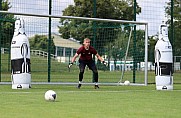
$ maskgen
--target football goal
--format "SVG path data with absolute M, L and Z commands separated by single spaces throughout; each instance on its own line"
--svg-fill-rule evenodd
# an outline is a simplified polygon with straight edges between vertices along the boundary
M 105 66 L 94 57 L 98 70 L 99 74 L 99 85 L 124 85 L 124 81 L 130 81 L 130 85 L 147 85 L 148 55 L 148 22 L 142 22 L 122 20 L 109 19 L 93 18 L 83 17 L 67 16 L 49 15 L 35 14 L 0 11 L 1 14 L 12 14 L 16 16 L 16 18 L 23 18 L 25 22 L 25 32 L 29 39 L 31 52 L 31 68 L 32 84 L 77 84 L 78 80 L 79 69 L 78 64 L 79 66 L 78 59 L 71 69 L 66 68 L 76 51 L 82 44 L 83 39 L 87 37 L 91 39 L 91 44 L 98 52 L 104 59 L 109 65 Z M 83 84 L 92 85 L 92 71 L 86 68 L 84 75 Z M 6 69 L 1 71 L 2 78 L 2 82 L 6 82 L 10 80 L 9 76 L 11 73 L 7 74 Z M 2 67 L 9 68 L 6 64 L 9 59 L 4 59 L 1 64 L 5 66 Z M 9 52 L 1 54 L 1 58 L 8 58 Z M 1 45 L 1 49 L 4 47 Z

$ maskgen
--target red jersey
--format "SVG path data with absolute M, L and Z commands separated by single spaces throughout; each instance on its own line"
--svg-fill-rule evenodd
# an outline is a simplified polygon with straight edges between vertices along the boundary
M 82 46 L 77 50 L 77 54 L 81 54 L 80 59 L 81 60 L 88 61 L 92 60 L 92 54 L 96 55 L 97 53 L 97 51 L 91 46 L 90 45 L 88 50 L 86 50 L 84 46 Z

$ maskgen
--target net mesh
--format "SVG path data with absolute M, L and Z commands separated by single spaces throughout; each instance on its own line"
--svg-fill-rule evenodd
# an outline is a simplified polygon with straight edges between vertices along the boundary
M 82 44 L 83 39 L 87 37 L 91 39 L 91 44 L 104 59 L 108 64 L 108 66 L 105 66 L 99 61 L 95 58 L 96 64 L 99 71 L 99 83 L 116 83 L 120 81 L 124 82 L 126 80 L 137 83 L 145 83 L 145 76 L 144 72 L 145 68 L 143 63 L 145 62 L 145 31 L 144 29 L 145 25 L 127 23 L 123 23 L 99 21 L 88 20 L 74 19 L 51 18 L 51 27 L 50 26 L 49 17 L 41 17 L 29 16 L 17 15 L 17 18 L 23 18 L 25 22 L 25 30 L 26 34 L 29 39 L 31 51 L 31 68 L 32 82 L 46 82 L 49 78 L 51 82 L 65 83 L 63 82 L 77 82 L 78 80 L 79 69 L 78 64 L 78 58 L 70 70 L 67 68 L 70 61 L 76 52 L 76 51 Z M 6 82 L 11 80 L 10 76 L 11 72 L 10 59 L 10 47 L 11 41 L 13 34 L 13 29 L 7 33 L 5 29 L 1 29 L 3 33 L 7 34 L 8 37 L 2 38 L 1 43 L 2 50 L 5 51 L 1 54 L 2 60 L 2 76 L 1 81 Z M 83 83 L 92 83 L 92 71 L 87 68 L 85 69 Z M 51 41 L 48 37 L 49 28 L 51 28 Z M 136 34 L 133 30 L 131 34 L 130 31 L 136 26 Z M 50 52 L 51 58 L 48 58 L 48 52 Z M 5 21 L 12 24 L 13 27 L 14 21 L 13 22 Z M 127 56 L 125 59 L 127 47 L 128 48 Z M 128 46 L 128 40 L 130 36 L 130 42 Z M 122 79 L 122 71 L 124 71 L 124 75 Z M 50 59 L 50 66 L 48 63 L 48 59 Z M 8 38 L 8 42 L 4 40 Z M 50 78 L 47 77 L 50 73 Z

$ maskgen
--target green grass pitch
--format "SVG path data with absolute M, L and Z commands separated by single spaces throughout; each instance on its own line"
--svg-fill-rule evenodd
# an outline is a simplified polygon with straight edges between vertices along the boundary
M 89 85 L 83 85 L 81 89 L 77 89 L 76 86 L 60 85 L 32 85 L 32 89 L 22 90 L 12 90 L 10 85 L 4 85 L 0 84 L 0 118 L 181 118 L 181 77 L 180 71 L 174 73 L 174 91 L 159 91 L 155 90 L 155 76 L 154 71 L 148 72 L 148 86 L 101 86 L 100 84 L 100 89 L 95 90 L 93 86 Z M 72 67 L 70 72 L 68 73 L 67 64 L 62 64 L 52 60 L 51 82 L 78 82 L 78 69 L 75 65 Z M 41 57 L 32 56 L 32 82 L 47 82 L 47 60 L 40 58 Z M 112 82 L 116 83 L 120 80 L 121 72 L 99 71 L 99 82 Z M 11 82 L 10 71 L 10 66 L 7 61 L 8 55 L 3 55 L 2 65 L 1 82 Z M 48 102 L 44 100 L 44 95 L 46 91 L 51 89 L 55 91 L 58 97 L 55 102 Z M 91 82 L 92 78 L 92 71 L 86 71 L 84 82 Z M 138 72 L 136 75 L 140 80 L 143 84 L 143 79 L 144 75 L 143 72 Z M 125 72 L 124 79 L 132 78 L 132 72 Z M 138 78 L 135 82 L 139 82 Z M 132 79 L 129 80 L 132 82 Z
M 100 89 L 95 89 L 90 85 L 83 85 L 81 89 L 77 89 L 75 86 L 59 85 L 32 85 L 32 89 L 16 90 L 12 90 L 10 85 L 0 85 L 0 100 L 1 104 L 0 117 L 3 118 L 65 118 L 181 118 L 181 84 L 174 84 L 174 90 L 170 91 L 159 91 L 155 90 L 155 85 L 154 85 L 142 86 L 100 86 Z M 55 102 L 49 102 L 44 100 L 44 95 L 46 91 L 52 89 L 57 93 L 57 98 Z

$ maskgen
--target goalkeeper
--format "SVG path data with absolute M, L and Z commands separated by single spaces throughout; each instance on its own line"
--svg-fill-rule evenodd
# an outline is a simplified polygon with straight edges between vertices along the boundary
M 90 45 L 90 41 L 92 41 L 88 38 L 85 38 L 83 44 L 83 46 L 82 46 L 78 49 L 76 53 L 72 59 L 72 60 L 68 67 L 69 68 L 71 67 L 76 59 L 79 55 L 80 53 L 79 64 L 79 70 L 80 68 L 79 77 L 79 82 L 77 88 L 79 88 L 79 90 L 82 84 L 83 76 L 86 64 L 89 68 L 90 69 L 91 69 L 93 73 L 93 78 L 95 82 L 95 89 L 98 89 L 99 88 L 98 83 L 98 72 L 97 68 L 95 64 L 95 62 L 92 58 L 92 54 L 93 54 L 105 65 L 107 64 L 100 56 L 95 49 L 91 46 Z

